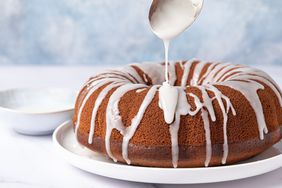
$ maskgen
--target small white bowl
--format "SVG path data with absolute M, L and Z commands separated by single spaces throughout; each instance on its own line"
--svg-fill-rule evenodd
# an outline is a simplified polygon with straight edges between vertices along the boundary
M 11 127 L 17 132 L 24 134 L 31 135 L 44 135 L 52 133 L 56 127 L 67 120 L 70 120 L 73 114 L 73 111 L 76 94 L 74 91 L 68 89 L 58 88 L 40 88 L 36 89 L 30 88 L 22 88 L 20 89 L 13 89 L 0 92 L 0 121 L 7 125 Z

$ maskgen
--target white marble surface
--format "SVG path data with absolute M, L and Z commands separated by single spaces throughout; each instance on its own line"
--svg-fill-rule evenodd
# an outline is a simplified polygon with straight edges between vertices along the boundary
M 244 188 L 246 187 L 251 188 L 282 188 L 282 168 L 264 175 L 241 180 L 221 183 L 197 185 L 161 185 L 145 184 L 128 182 L 111 179 L 87 173 L 73 167 L 67 163 L 56 153 L 52 143 L 51 136 L 35 137 L 26 136 L 18 134 L 12 130 L 6 125 L 2 123 L 0 118 L 0 188 L 18 188 L 42 188 L 58 188 L 62 187 L 75 188 L 79 187 L 83 188 L 110 187 L 120 187 L 124 188 L 135 187 L 146 188 L 155 187 L 164 188 L 168 187 L 191 188 L 222 188 L 226 187 L 233 188 L 237 187 Z M 18 67 L 2 66 L 0 69 L 0 90 L 18 87 L 45 87 L 50 86 L 79 88 L 84 81 L 90 76 L 101 70 L 101 67 L 60 67 L 56 66 L 42 67 Z M 282 67 L 266 67 L 260 66 L 260 68 L 271 74 L 274 79 L 282 86 Z

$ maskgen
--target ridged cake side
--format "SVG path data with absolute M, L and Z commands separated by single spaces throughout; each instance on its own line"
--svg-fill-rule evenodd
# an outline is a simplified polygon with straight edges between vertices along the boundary
M 170 125 L 166 124 L 163 117 L 163 112 L 159 105 L 158 87 L 164 80 L 164 65 L 153 63 L 131 65 L 120 70 L 113 70 L 98 75 L 90 79 L 81 90 L 76 103 L 74 121 L 77 137 L 79 142 L 90 149 L 104 154 L 115 160 L 141 166 L 174 167 L 185 167 L 212 166 L 237 162 L 251 157 L 260 153 L 281 139 L 280 125 L 282 124 L 282 102 L 280 89 L 268 75 L 261 71 L 241 65 L 203 62 L 194 60 L 171 64 L 170 79 L 171 84 L 178 86 L 182 94 L 181 103 L 188 108 L 182 115 L 176 114 L 174 122 Z

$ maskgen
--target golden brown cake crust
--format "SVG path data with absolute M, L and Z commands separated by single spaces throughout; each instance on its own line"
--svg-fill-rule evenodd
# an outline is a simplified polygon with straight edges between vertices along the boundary
M 278 95 L 268 85 L 258 80 L 256 81 L 263 85 L 265 89 L 260 89 L 257 93 L 261 102 L 268 132 L 262 141 L 259 137 L 259 132 L 256 114 L 250 103 L 241 92 L 230 87 L 214 83 L 213 85 L 224 95 L 228 97 L 236 110 L 236 116 L 228 112 L 227 130 L 229 151 L 228 152 L 227 164 L 234 163 L 254 156 L 262 152 L 276 143 L 281 140 L 282 110 Z M 171 137 L 169 130 L 169 125 L 164 121 L 163 112 L 158 105 L 159 99 L 157 91 L 152 101 L 147 108 L 139 125 L 134 135 L 129 143 L 128 152 L 128 156 L 132 165 L 162 167 L 172 167 Z M 105 138 L 107 125 L 106 116 L 106 111 L 109 100 L 112 95 L 118 87 L 111 89 L 103 99 L 98 109 L 95 120 L 95 126 L 92 144 L 88 144 L 92 113 L 96 100 L 99 95 L 110 83 L 105 84 L 95 90 L 86 101 L 83 106 L 83 102 L 89 93 L 91 88 L 91 81 L 90 84 L 83 87 L 77 99 L 75 109 L 75 114 L 73 119 L 74 125 L 77 125 L 79 111 L 81 110 L 79 125 L 77 132 L 78 141 L 83 145 L 94 151 L 107 155 L 107 151 L 105 147 Z M 179 156 L 178 167 L 193 167 L 204 166 L 206 157 L 206 139 L 203 119 L 200 112 L 193 116 L 181 116 L 180 126 L 178 134 Z M 224 139 L 223 126 L 223 115 L 217 99 L 212 102 L 216 118 L 216 121 L 212 122 L 209 116 L 212 151 L 212 155 L 209 166 L 221 165 L 222 160 Z M 118 104 L 119 113 L 125 128 L 130 126 L 148 92 L 148 88 L 137 93 L 138 88 L 127 92 L 122 96 Z M 187 99 L 193 110 L 196 108 L 195 99 L 187 94 L 191 93 L 197 96 L 203 102 L 202 94 L 198 87 L 189 84 L 193 78 L 195 69 L 200 62 L 194 60 L 191 65 L 186 84 L 190 87 L 184 88 L 187 95 Z M 110 138 L 110 148 L 113 155 L 119 162 L 125 163 L 122 154 L 122 148 L 123 136 L 118 130 L 113 129 Z M 176 77 L 175 85 L 181 85 L 181 79 L 184 73 L 183 65 L 190 62 L 179 62 L 174 65 Z M 143 76 L 146 72 L 138 65 L 131 66 L 147 85 L 151 85 L 153 82 L 149 74 Z M 201 85 L 206 72 L 211 71 L 217 67 L 212 63 L 206 63 L 202 68 L 199 74 L 199 82 Z M 226 71 L 226 78 L 231 77 L 237 73 L 233 70 L 241 66 L 237 66 Z M 225 67 L 221 67 L 214 76 L 216 77 Z M 208 90 L 209 97 L 213 98 L 215 94 Z M 235 72 L 230 75 L 227 75 L 231 71 Z

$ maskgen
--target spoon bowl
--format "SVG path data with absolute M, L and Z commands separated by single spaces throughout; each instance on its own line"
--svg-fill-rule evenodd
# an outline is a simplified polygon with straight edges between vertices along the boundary
M 160 39 L 165 40 L 170 40 L 174 38 L 180 34 L 188 28 L 196 19 L 200 13 L 202 9 L 203 5 L 203 0 L 153 0 L 150 8 L 149 15 L 149 20 L 152 30 Z

